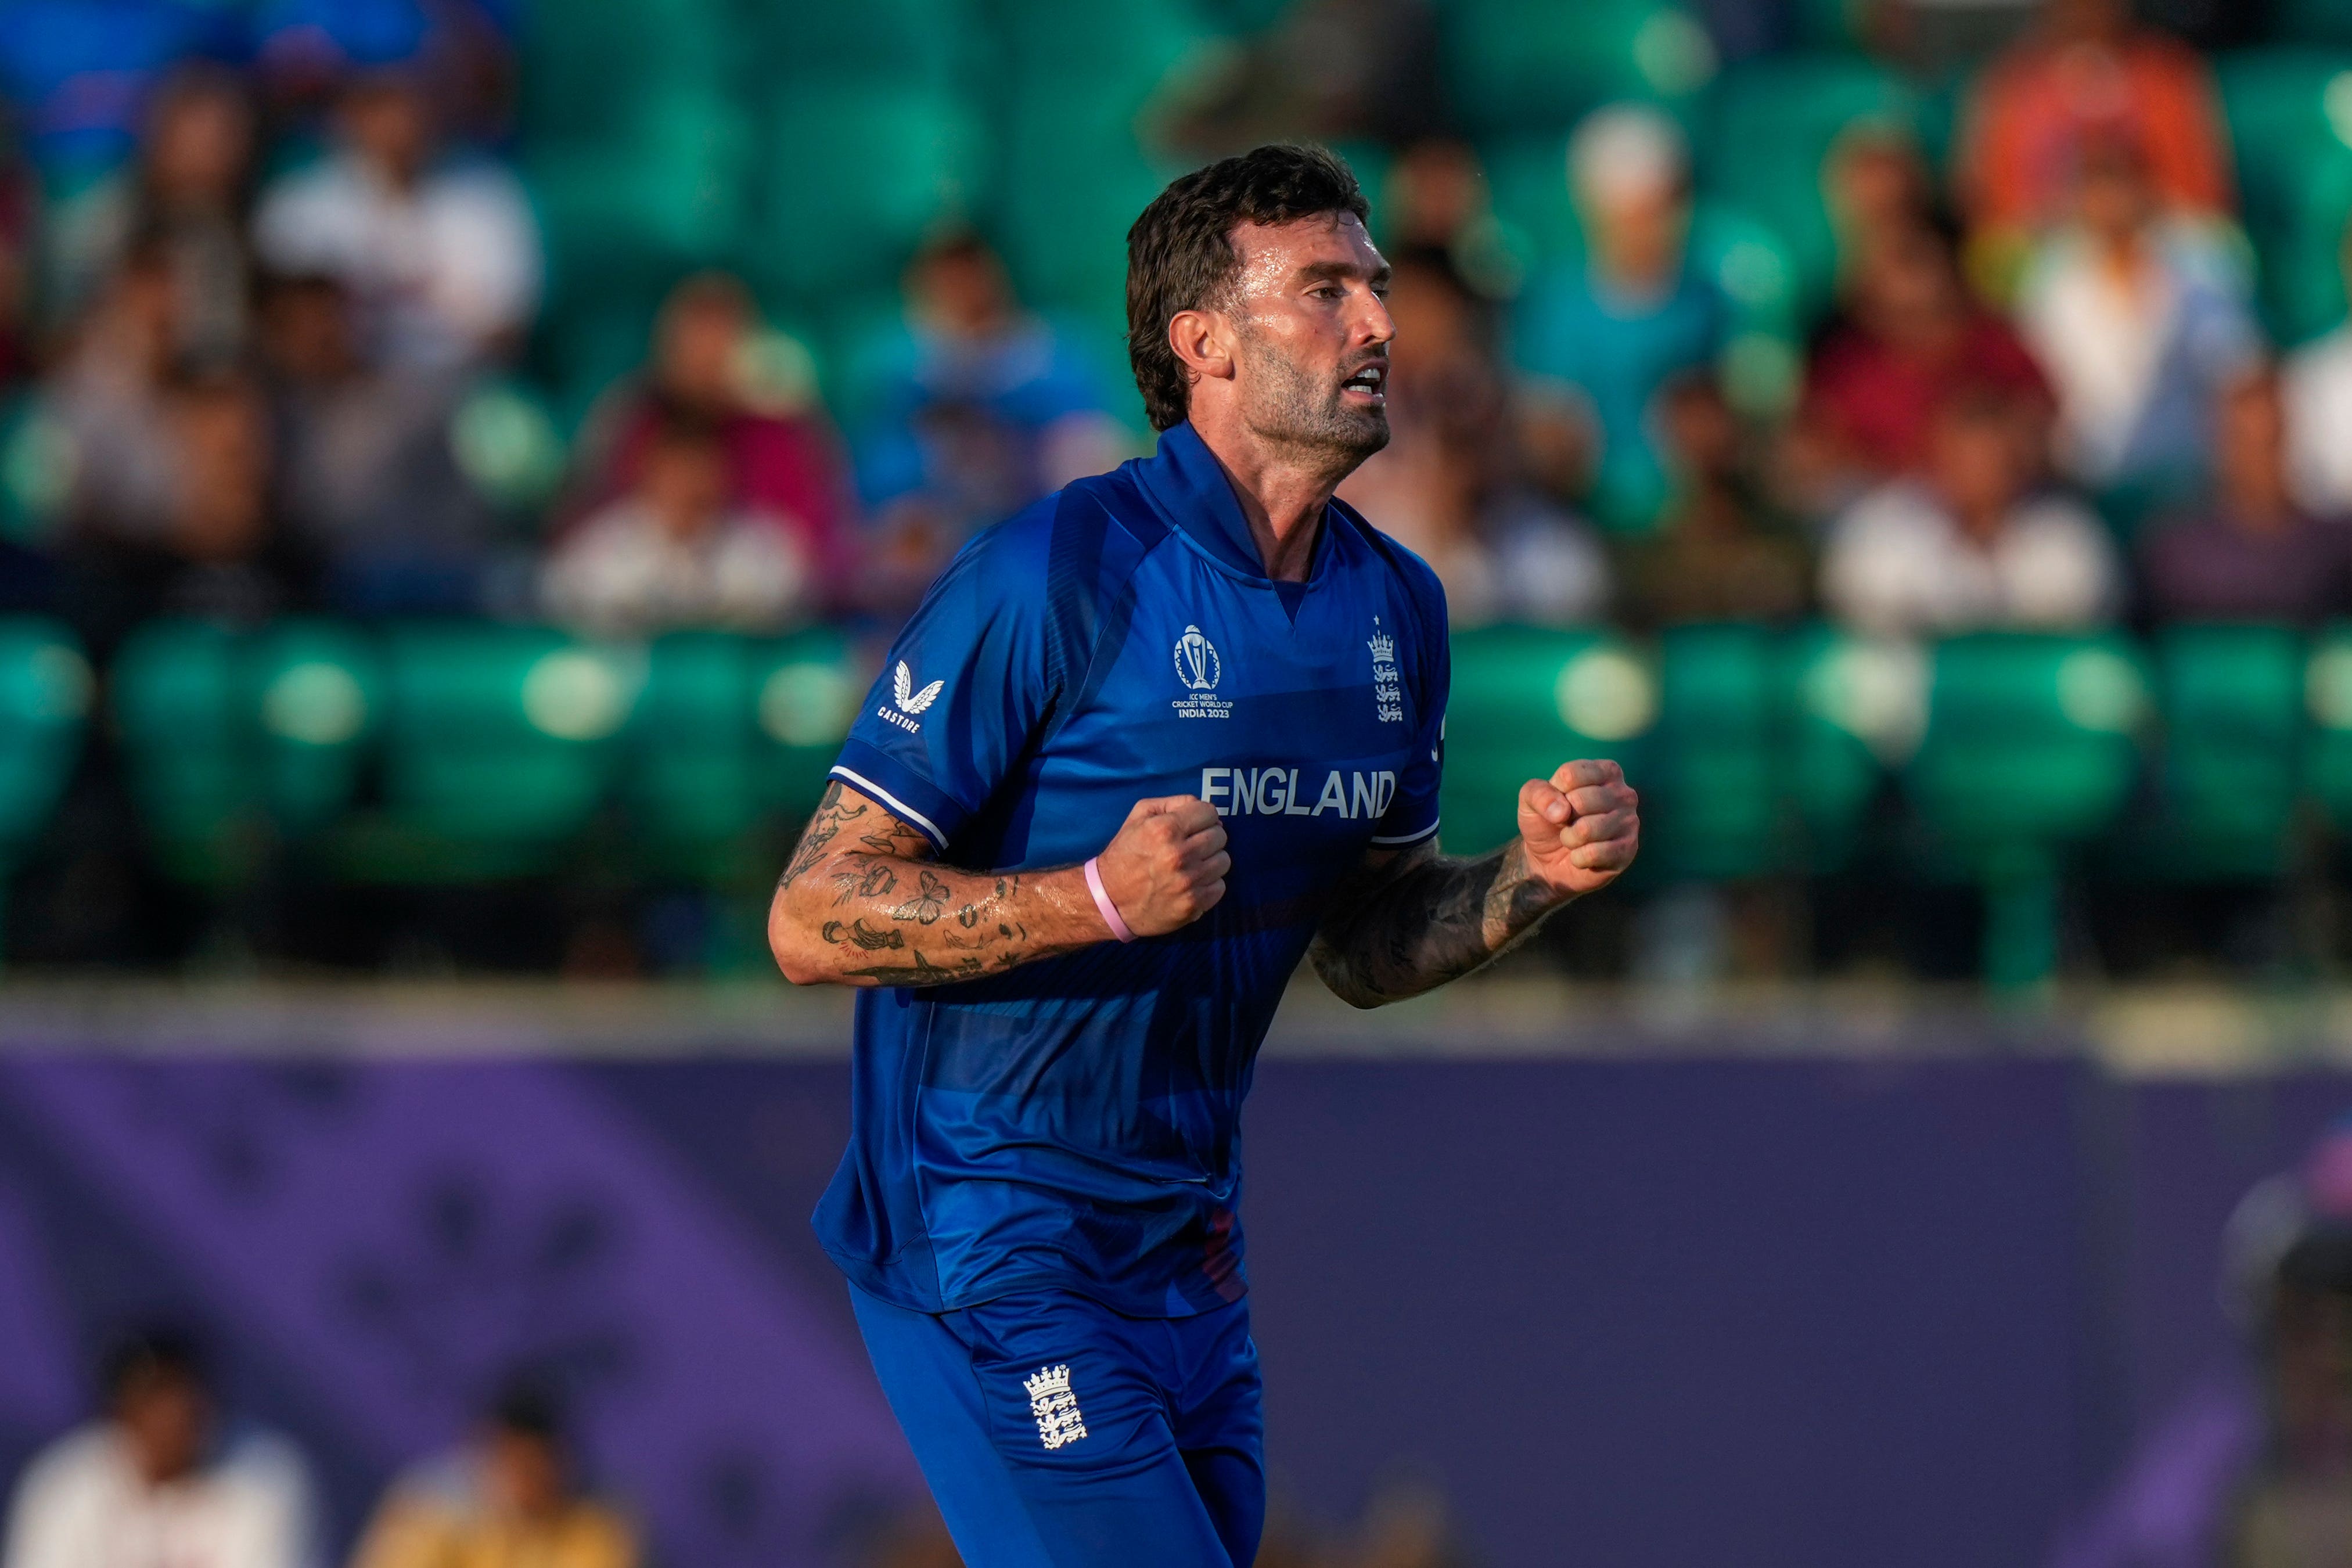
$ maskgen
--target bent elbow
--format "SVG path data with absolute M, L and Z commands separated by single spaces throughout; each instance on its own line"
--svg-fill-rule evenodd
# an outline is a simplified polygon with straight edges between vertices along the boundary
M 772 954 L 784 978 L 797 987 L 824 983 L 831 978 L 824 963 L 822 950 L 809 942 L 804 926 L 793 915 L 781 890 L 772 907 L 768 926 L 768 937 Z

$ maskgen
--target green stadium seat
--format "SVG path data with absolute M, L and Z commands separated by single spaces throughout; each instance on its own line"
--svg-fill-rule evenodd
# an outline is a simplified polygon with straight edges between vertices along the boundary
M 0 888 L 25 851 L 47 825 L 79 757 L 93 687 L 92 674 L 74 635 L 63 625 L 41 617 L 0 617 Z
M 946 218 L 973 216 L 981 207 L 989 164 L 984 125 L 973 110 L 955 94 L 878 79 L 808 84 L 774 103 L 764 134 L 767 153 L 751 260 L 762 279 L 812 307 L 838 293 L 891 281 L 924 236 Z
M 887 80 L 940 90 L 951 89 L 983 62 L 976 58 L 987 38 L 979 24 L 974 0 L 868 0 L 857 5 L 756 5 L 744 19 L 744 42 L 754 54 L 761 79 L 784 95 L 828 80 Z
M 1823 165 L 1833 146 L 1850 127 L 1872 122 L 1911 132 L 1919 114 L 1915 91 L 1893 74 L 1857 55 L 1778 55 L 1747 61 L 1728 70 L 1711 94 L 1701 161 L 1705 184 L 1715 195 L 1765 226 L 1790 258 L 1800 311 L 1810 317 L 1826 308 L 1834 290 L 1836 243 L 1822 183 Z
M 776 834 L 794 831 L 815 805 L 864 684 L 837 633 L 814 631 L 785 638 L 751 639 L 723 633 L 680 633 L 660 639 L 650 648 L 646 685 L 631 721 L 622 795 L 637 832 L 634 838 L 653 870 L 707 882 L 772 879 Z
M 1802 836 L 1802 865 L 1824 875 L 1845 868 L 1859 845 L 1862 828 L 1892 766 L 1907 761 L 1918 744 L 1927 708 L 1927 663 L 1918 650 L 1907 645 L 1876 643 L 1818 625 L 1795 633 L 1783 646 L 1784 681 L 1792 707 L 1788 755 L 1789 783 Z
M 2130 868 L 2146 876 L 2175 880 L 2269 879 L 2284 872 L 2290 854 L 2303 781 L 2305 651 L 2301 635 L 2284 626 L 2179 626 L 2161 631 L 2154 645 L 2157 700 L 2164 738 L 2154 810 L 2142 830 L 2128 837 Z
M 1670 629 L 1660 643 L 1661 715 L 1648 749 L 1645 784 L 1645 857 L 1669 878 L 1709 880 L 1755 878 L 1780 870 L 1792 863 L 1780 766 L 1783 711 L 1780 658 L 1770 632 L 1749 626 L 1698 626 Z
M 1155 156 L 1139 130 L 1155 99 L 1181 82 L 1187 71 L 1213 59 L 1213 29 L 1181 0 L 1135 0 L 1109 6 L 1087 0 L 1037 0 L 1011 9 L 1004 18 L 1005 65 L 998 94 L 988 106 L 1003 127 L 1003 184 L 992 229 L 1026 300 L 1080 320 L 1099 339 L 1115 342 L 1124 337 L 1125 236 L 1135 217 L 1171 178 L 1199 160 Z
M 588 830 L 604 802 L 619 761 L 619 743 L 644 679 L 642 665 L 625 652 L 579 642 L 551 629 L 455 623 L 399 626 L 387 633 L 382 816 L 356 826 L 347 846 L 351 871 L 363 879 L 426 883 L 524 875 L 553 868 Z
M 2352 834 L 2352 626 L 2337 626 L 2322 636 L 2313 647 L 2305 677 L 2305 705 L 2312 727 L 2305 739 L 2304 788 L 2337 835 Z
M 1453 679 L 1446 725 L 1446 763 L 1442 792 L 1443 840 L 1455 853 L 1482 853 L 1501 846 L 1517 834 L 1517 792 L 1528 778 L 1548 777 L 1563 761 L 1601 756 L 1620 762 L 1637 789 L 1646 787 L 1648 746 L 1659 709 L 1658 679 L 1647 663 L 1612 633 L 1496 626 L 1457 633 L 1452 639 Z
M 2267 11 L 2266 36 L 2281 42 L 2352 47 L 2352 0 L 2273 0 Z
M 2338 323 L 2345 314 L 2345 295 L 2340 258 L 2347 216 L 2352 216 L 2352 52 L 2282 47 L 2240 51 L 2217 62 L 2217 79 L 2234 152 L 2243 223 L 2261 259 L 2262 303 L 2273 332 L 2284 344 L 2298 343 Z
M 1690 104 L 1716 74 L 1717 54 L 1703 26 L 1685 9 L 1656 0 L 1591 0 L 1568 5 L 1552 0 L 1454 0 L 1439 10 L 1444 69 L 1455 109 L 1475 133 L 1515 132 L 1565 125 L 1601 102 L 1642 98 L 1674 107 Z
M 2138 733 L 2149 709 L 2147 682 L 2135 648 L 2122 638 L 2031 634 L 1981 634 L 1952 638 L 1935 650 L 1927 729 L 1905 776 L 1909 800 L 1925 834 L 1921 870 L 1976 881 L 1989 895 L 1985 961 L 1988 980 L 2003 988 L 2035 984 L 2047 978 L 2056 961 L 2057 877 L 2064 856 L 2112 826 L 2130 794 L 2139 766 Z
M 135 802 L 168 869 L 182 879 L 208 886 L 250 879 L 272 846 L 300 841 L 336 824 L 354 795 L 379 701 L 373 654 L 354 633 L 331 624 L 297 620 L 248 635 L 208 621 L 168 620 L 143 626 L 119 652 L 112 668 L 113 707 Z

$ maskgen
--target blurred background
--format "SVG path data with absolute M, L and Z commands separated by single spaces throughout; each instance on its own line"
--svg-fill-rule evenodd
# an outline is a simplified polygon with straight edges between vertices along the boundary
M 1272 1041 L 1250 1120 L 1255 1310 L 1271 1384 L 1275 1568 L 1619 1563 L 2311 1565 L 2352 1562 L 2352 2 L 2305 0 L 0 0 L 0 1481 L 11 1487 L 0 1568 L 944 1568 L 951 1563 L 804 1218 L 845 1136 L 846 1005 L 776 979 L 760 931 L 768 889 L 892 632 L 961 542 L 1065 481 L 1150 449 L 1123 353 L 1124 231 L 1168 177 L 1270 138 L 1324 142 L 1357 168 L 1395 276 L 1394 439 L 1341 493 L 1439 570 L 1455 626 L 1445 840 L 1466 852 L 1506 838 L 1517 783 L 1571 754 L 1619 757 L 1644 798 L 1640 866 L 1486 977 L 1370 1018 L 1300 986 Z

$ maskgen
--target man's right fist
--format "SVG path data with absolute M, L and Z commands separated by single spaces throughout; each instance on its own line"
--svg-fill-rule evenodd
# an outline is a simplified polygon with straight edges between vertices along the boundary
M 1098 856 L 1097 868 L 1106 892 L 1130 930 L 1139 937 L 1163 934 L 1191 923 L 1223 900 L 1231 860 L 1225 850 L 1227 835 L 1215 810 L 1194 795 L 1180 795 L 1139 801 L 1115 838 Z

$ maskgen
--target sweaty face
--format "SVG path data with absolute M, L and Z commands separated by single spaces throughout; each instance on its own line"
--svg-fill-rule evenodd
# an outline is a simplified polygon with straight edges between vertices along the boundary
M 1253 432 L 1268 442 L 1326 453 L 1352 466 L 1387 445 L 1390 434 L 1386 405 L 1389 347 L 1395 332 L 1385 305 L 1390 269 L 1353 215 L 1323 215 L 1278 226 L 1243 225 L 1233 236 L 1243 260 L 1228 310 L 1239 331 L 1236 386 L 1244 416 Z

